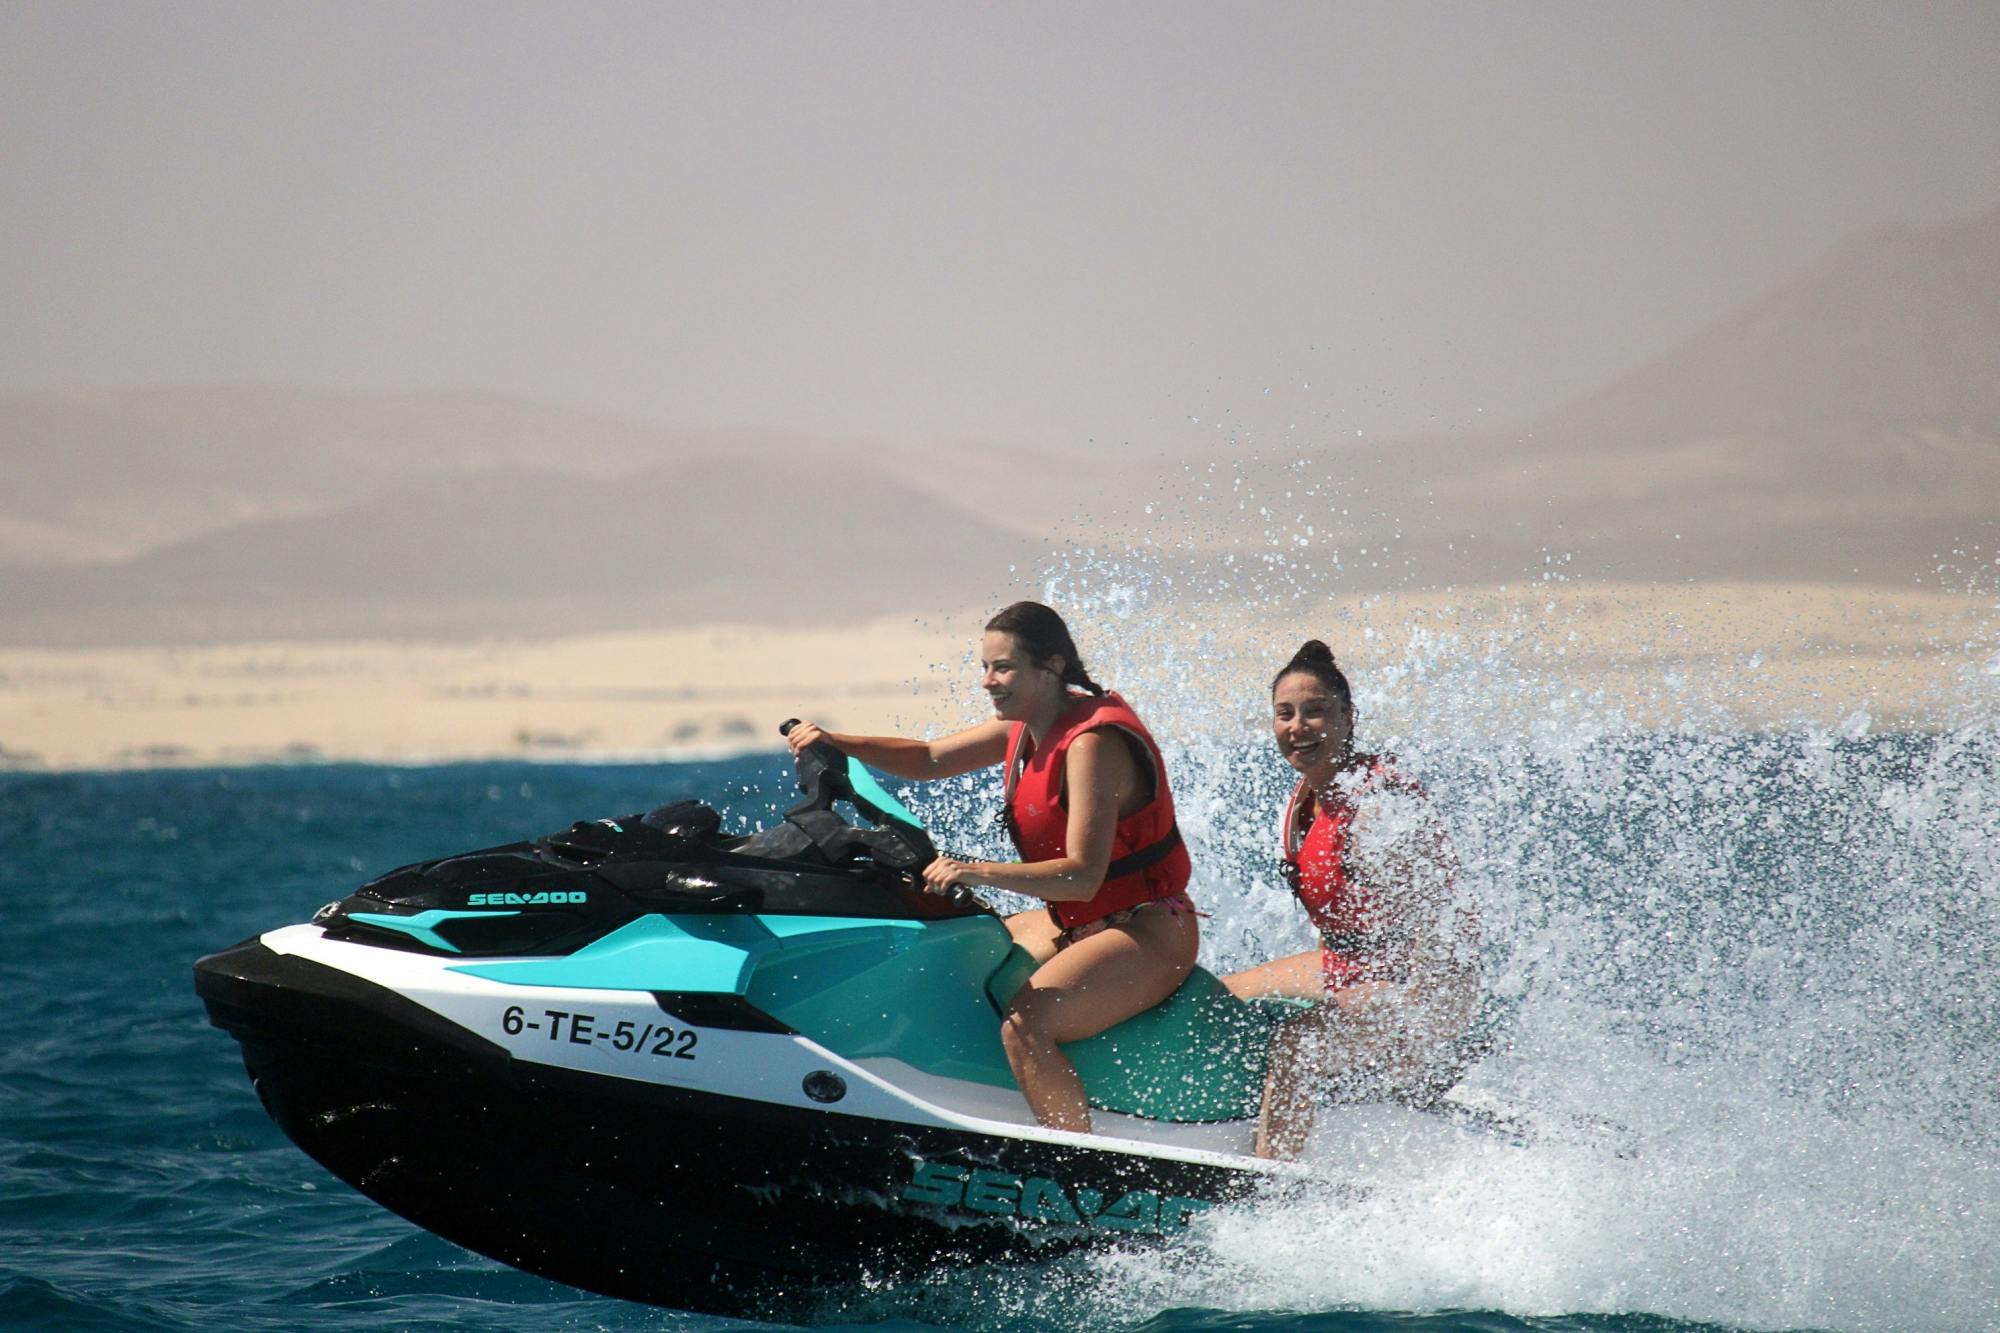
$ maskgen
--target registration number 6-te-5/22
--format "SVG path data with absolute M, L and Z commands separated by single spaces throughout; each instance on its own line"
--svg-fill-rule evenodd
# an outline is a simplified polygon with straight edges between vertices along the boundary
M 548 1041 L 587 1046 L 603 1046 L 619 1052 L 691 1060 L 695 1059 L 699 1032 L 662 1023 L 642 1023 L 626 1018 L 607 1024 L 593 1014 L 549 1009 L 530 1011 L 521 1006 L 510 1006 L 503 1012 L 501 1026 L 507 1036 L 517 1036 L 525 1032 L 542 1034 Z

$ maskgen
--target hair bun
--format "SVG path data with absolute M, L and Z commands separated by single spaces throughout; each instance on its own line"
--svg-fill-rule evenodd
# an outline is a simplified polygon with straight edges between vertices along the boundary
M 1351 712 L 1352 692 L 1350 685 L 1327 644 L 1315 638 L 1306 640 L 1273 679 L 1272 686 L 1274 694 L 1278 685 L 1289 675 L 1303 673 L 1316 679 Z

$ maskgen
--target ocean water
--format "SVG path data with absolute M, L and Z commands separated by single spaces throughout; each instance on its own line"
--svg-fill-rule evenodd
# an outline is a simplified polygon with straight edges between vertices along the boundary
M 1401 746 L 1449 820 L 1485 918 L 1493 983 L 1514 1005 L 1509 1044 L 1472 1081 L 1559 1124 L 1615 1123 L 1622 1155 L 1588 1132 L 1523 1146 L 1471 1132 L 1415 1137 L 1396 1116 L 1331 1118 L 1311 1151 L 1371 1187 L 1335 1204 L 1273 1199 L 1209 1220 L 1179 1249 L 1073 1257 L 1039 1268 L 939 1272 L 897 1289 L 827 1285 L 825 1326 L 1162 1330 L 1959 1330 L 2000 1328 L 2000 744 L 1991 725 L 1970 723 L 1926 737 L 1827 732 L 1579 735 L 1521 748 L 1449 740 Z M 788 795 L 788 766 L 775 756 L 692 764 L 282 768 L 0 778 L 0 1325 L 41 1329 L 723 1329 L 732 1321 L 611 1301 L 508 1270 L 420 1232 L 340 1185 L 286 1141 L 263 1115 L 228 1036 L 206 1025 L 188 970 L 195 957 L 310 912 L 386 867 L 694 794 L 718 804 L 734 826 L 767 821 Z M 1266 844 L 1287 774 L 1247 738 L 1170 749 L 1206 922 L 1205 962 L 1222 970 L 1304 946 L 1303 926 L 1274 878 Z M 967 779 L 913 795 L 945 846 L 992 851 L 992 791 Z

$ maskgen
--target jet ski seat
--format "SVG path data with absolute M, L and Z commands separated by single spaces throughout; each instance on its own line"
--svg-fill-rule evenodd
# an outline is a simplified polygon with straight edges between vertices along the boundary
M 1082 1076 L 1092 1107 L 1165 1121 L 1208 1122 L 1256 1116 L 1261 1102 L 1269 1037 L 1285 1018 L 1313 1006 L 1314 1001 L 1281 997 L 1241 1000 L 1205 968 L 1196 967 L 1180 988 L 1165 1001 L 1099 1035 L 1063 1048 Z M 1434 1105 L 1475 1064 L 1500 1048 L 1512 1008 L 1489 993 L 1467 1031 L 1440 1054 L 1407 1101 L 1420 1109 Z M 986 984 L 987 996 L 997 1015 L 1035 968 L 1033 957 L 1015 945 Z
M 1165 1001 L 1096 1036 L 1063 1047 L 1083 1079 L 1091 1104 L 1098 1109 L 1172 1122 L 1208 1122 L 1236 1120 L 1257 1114 L 1261 1099 L 1267 1038 L 1290 1008 L 1240 1000 L 1207 970 L 1197 966 L 1184 983 Z M 985 988 L 996 1017 L 1036 967 L 1032 955 L 1014 945 Z

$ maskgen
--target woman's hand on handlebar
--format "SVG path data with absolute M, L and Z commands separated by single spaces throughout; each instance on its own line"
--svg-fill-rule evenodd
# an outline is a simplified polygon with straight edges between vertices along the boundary
M 813 743 L 828 739 L 827 734 L 815 723 L 805 720 L 800 720 L 792 727 L 785 737 L 791 753 L 795 756 L 800 754 Z
M 976 863 L 960 860 L 947 856 L 940 856 L 923 869 L 923 876 L 925 891 L 936 894 L 946 894 L 967 891 L 974 882 L 974 868 Z

